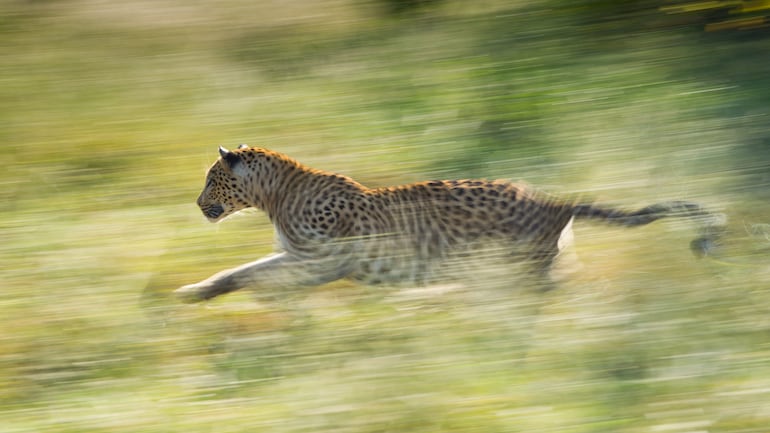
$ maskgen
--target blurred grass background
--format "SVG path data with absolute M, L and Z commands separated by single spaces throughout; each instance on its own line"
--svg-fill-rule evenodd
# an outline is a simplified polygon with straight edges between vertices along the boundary
M 770 218 L 769 41 L 766 28 L 705 32 L 724 19 L 687 2 L 635 1 L 369 1 L 359 0 L 217 1 L 6 0 L 0 3 L 0 127 L 2 141 L 0 274 L 4 294 L 0 304 L 0 431 L 7 432 L 312 432 L 762 432 L 770 425 Z M 288 299 L 283 305 L 260 305 L 239 292 L 205 306 L 181 306 L 165 298 L 168 291 L 271 251 L 273 232 L 265 216 L 254 212 L 212 227 L 193 204 L 218 145 L 233 147 L 242 142 L 277 149 L 313 166 L 348 174 L 371 186 L 438 178 L 476 177 L 522 179 L 555 193 L 581 194 L 628 207 L 669 199 L 694 200 L 727 213 L 731 220 L 724 261 L 695 261 L 686 248 L 694 229 L 680 222 L 662 222 L 636 230 L 610 229 L 581 222 L 574 228 L 581 268 L 553 293 L 535 294 L 516 278 L 480 278 L 472 285 L 414 290 L 363 287 L 340 281 Z

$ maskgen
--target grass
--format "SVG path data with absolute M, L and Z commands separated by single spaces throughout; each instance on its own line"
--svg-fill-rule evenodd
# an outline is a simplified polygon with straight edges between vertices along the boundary
M 514 432 L 763 431 L 768 423 L 768 239 L 767 61 L 767 40 L 760 34 L 703 34 L 699 29 L 665 27 L 654 10 L 633 21 L 592 20 L 547 2 L 446 2 L 398 19 L 377 15 L 378 7 L 364 2 L 221 2 L 217 7 L 174 1 L 121 3 L 70 0 L 61 2 L 8 2 L 0 6 L 0 137 L 4 143 L 0 196 L 8 210 L 0 216 L 3 296 L 0 307 L 0 406 L 3 432 L 155 431 Z M 575 248 L 583 266 L 554 292 L 537 294 L 520 278 L 492 269 L 464 286 L 418 290 L 368 287 L 340 282 L 293 295 L 272 306 L 254 303 L 247 293 L 236 293 L 204 306 L 181 306 L 164 296 L 171 290 L 272 250 L 272 232 L 264 214 L 250 213 L 211 227 L 193 204 L 219 143 L 233 148 L 242 141 L 286 152 L 311 165 L 348 174 L 372 186 L 432 178 L 481 177 L 523 179 L 556 193 L 579 194 L 630 207 L 666 199 L 689 199 L 729 213 L 732 225 L 723 261 L 695 261 L 686 249 L 694 227 L 673 221 L 629 231 L 578 223 Z

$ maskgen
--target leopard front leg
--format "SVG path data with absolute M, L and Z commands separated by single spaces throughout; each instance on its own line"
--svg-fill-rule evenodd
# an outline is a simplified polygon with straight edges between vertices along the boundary
M 181 301 L 190 303 L 197 302 L 213 298 L 239 289 L 254 284 L 259 273 L 274 272 L 283 266 L 289 257 L 284 253 L 272 255 L 231 269 L 220 272 L 212 276 L 207 279 L 197 283 L 186 285 L 174 291 L 174 295 Z
M 306 261 L 298 259 L 284 252 L 268 256 L 259 260 L 220 272 L 207 279 L 197 283 L 184 286 L 174 291 L 175 296 L 181 301 L 191 303 L 206 300 L 247 287 L 258 290 L 268 288 L 284 289 L 316 285 L 335 280 L 344 276 L 346 271 L 339 263 L 335 263 L 330 257 L 325 260 Z

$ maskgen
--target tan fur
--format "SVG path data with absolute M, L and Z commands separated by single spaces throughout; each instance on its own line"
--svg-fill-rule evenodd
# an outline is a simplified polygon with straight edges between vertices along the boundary
M 641 225 L 676 212 L 680 208 L 696 215 L 700 207 L 684 202 L 651 206 L 636 212 L 617 211 L 577 204 L 534 192 L 525 185 L 502 181 L 471 180 L 429 181 L 387 188 L 368 188 L 348 177 L 307 167 L 282 154 L 265 149 L 242 146 L 234 151 L 220 150 L 221 156 L 209 170 L 206 185 L 197 202 L 206 217 L 214 223 L 244 208 L 253 207 L 265 211 L 274 225 L 279 238 L 279 252 L 275 255 L 222 272 L 204 281 L 181 288 L 176 292 L 183 300 L 192 301 L 207 299 L 247 286 L 257 289 L 275 285 L 289 287 L 315 285 L 342 278 L 350 278 L 371 283 L 406 281 L 420 283 L 440 275 L 465 255 L 492 245 L 512 262 L 527 262 L 538 277 L 544 275 L 559 252 L 559 240 L 573 217 L 600 219 L 623 225 Z

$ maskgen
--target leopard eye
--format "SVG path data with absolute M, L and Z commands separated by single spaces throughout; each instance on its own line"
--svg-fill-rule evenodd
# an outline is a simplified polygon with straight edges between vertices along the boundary
M 208 179 L 204 188 L 205 189 L 207 189 L 213 186 L 214 182 L 213 178 L 209 178 L 211 179 Z

